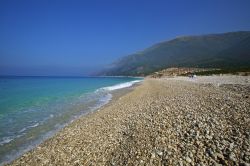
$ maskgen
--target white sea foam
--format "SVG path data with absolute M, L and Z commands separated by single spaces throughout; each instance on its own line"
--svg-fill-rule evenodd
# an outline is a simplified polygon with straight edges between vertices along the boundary
M 38 126 L 40 124 L 38 123 L 35 124 L 28 127 L 31 128 L 33 128 Z
M 13 139 L 9 137 L 5 137 L 1 140 L 3 141 L 0 141 L 0 145 L 3 145 L 8 143 L 12 141 Z
M 22 133 L 28 129 L 36 127 L 40 124 L 39 123 L 35 123 L 35 124 L 25 127 L 18 132 L 18 133 Z
M 22 133 L 27 130 L 27 127 L 25 127 L 21 129 L 18 133 Z
M 132 81 L 118 84 L 115 85 L 102 88 L 100 89 L 105 90 L 111 91 L 115 90 L 129 87 L 136 83 L 138 83 L 142 81 L 143 80 L 134 80 L 136 81 Z
M 0 141 L 0 146 L 5 145 L 3 144 L 7 144 L 17 138 L 21 137 L 23 135 L 14 135 L 16 136 L 3 137 Z

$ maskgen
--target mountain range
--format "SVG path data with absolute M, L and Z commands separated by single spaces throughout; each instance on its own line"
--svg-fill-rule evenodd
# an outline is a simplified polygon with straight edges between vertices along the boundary
M 147 75 L 165 68 L 176 67 L 217 68 L 225 69 L 226 68 L 250 68 L 250 31 L 240 31 L 236 32 L 231 32 L 219 34 L 212 34 L 196 36 L 188 36 L 178 37 L 172 40 L 162 42 L 154 45 L 144 50 L 124 57 L 116 61 L 100 72 L 99 75 L 109 75 L 116 76 L 120 75 L 133 76 L 142 76 Z

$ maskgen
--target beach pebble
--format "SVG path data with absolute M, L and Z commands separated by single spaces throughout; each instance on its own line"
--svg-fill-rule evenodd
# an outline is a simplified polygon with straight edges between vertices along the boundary
M 186 162 L 191 163 L 192 161 L 189 157 L 185 157 Z

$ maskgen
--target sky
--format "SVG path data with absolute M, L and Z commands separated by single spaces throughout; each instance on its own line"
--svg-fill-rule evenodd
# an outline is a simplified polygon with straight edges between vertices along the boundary
M 194 35 L 244 30 L 250 30 L 250 0 L 0 0 L 0 75 L 41 75 L 80 76 L 87 75 L 109 65 L 116 60 L 122 57 L 142 50 L 156 43 L 172 39 L 179 36 L 188 35 Z

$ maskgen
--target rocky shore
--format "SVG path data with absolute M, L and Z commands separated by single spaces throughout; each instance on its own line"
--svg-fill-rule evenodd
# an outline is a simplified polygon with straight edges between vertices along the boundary
M 216 84 L 209 82 L 202 82 L 202 79 L 198 81 L 188 81 L 188 78 L 182 79 L 171 78 L 153 79 L 146 79 L 143 84 L 137 87 L 131 92 L 122 96 L 114 102 L 96 112 L 80 118 L 74 122 L 33 150 L 25 154 L 21 157 L 9 165 L 181 165 L 193 165 L 197 166 L 210 165 L 235 165 L 250 166 L 250 160 L 250 77 L 239 77 L 235 78 L 235 85 L 233 81 L 228 84 L 225 77 L 218 77 Z

